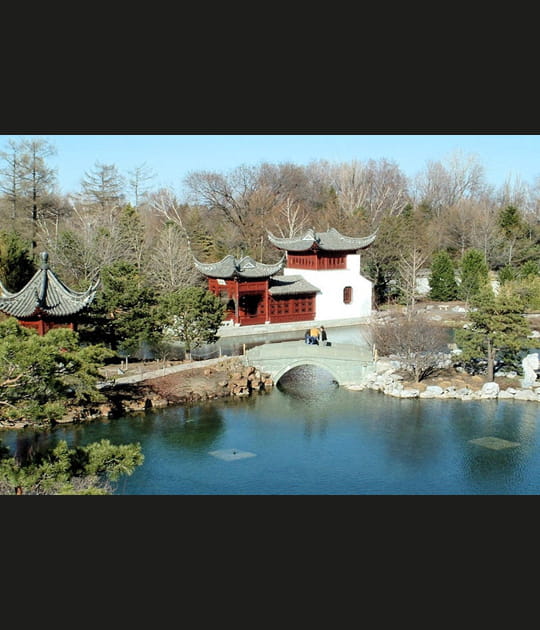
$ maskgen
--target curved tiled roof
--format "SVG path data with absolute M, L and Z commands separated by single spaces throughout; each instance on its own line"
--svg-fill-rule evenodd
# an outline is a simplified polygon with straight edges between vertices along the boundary
M 208 277 L 225 279 L 236 277 L 249 279 L 262 278 L 267 278 L 275 274 L 280 271 L 285 261 L 284 257 L 279 261 L 273 265 L 269 265 L 258 262 L 249 256 L 239 259 L 236 258 L 232 255 L 228 255 L 220 261 L 215 263 L 203 263 L 194 258 L 194 263 L 196 267 L 200 272 Z
M 90 305 L 95 296 L 99 281 L 94 284 L 85 292 L 79 292 L 73 291 L 63 284 L 49 267 L 47 251 L 41 254 L 42 260 L 41 267 L 27 284 L 19 292 L 11 293 L 0 283 L 0 310 L 6 314 L 20 319 L 37 318 L 47 318 L 51 319 L 68 317 L 78 313 Z
M 268 237 L 271 243 L 276 247 L 283 250 L 298 252 L 310 250 L 313 247 L 320 250 L 329 251 L 354 251 L 368 247 L 375 240 L 377 232 L 362 238 L 357 238 L 341 235 L 336 229 L 332 228 L 326 232 L 316 232 L 312 229 L 308 230 L 303 237 L 287 238 L 278 238 L 268 231 Z
M 316 293 L 321 293 L 320 289 L 310 283 L 301 275 L 289 275 L 285 276 L 279 276 L 272 278 L 270 282 L 269 293 L 274 296 L 292 295 Z

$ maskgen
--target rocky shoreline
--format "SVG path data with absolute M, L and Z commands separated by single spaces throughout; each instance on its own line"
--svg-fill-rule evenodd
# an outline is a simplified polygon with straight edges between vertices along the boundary
M 68 408 L 65 415 L 57 424 L 79 423 L 106 418 L 113 418 L 134 413 L 144 412 L 153 408 L 157 409 L 175 405 L 190 404 L 229 396 L 244 397 L 256 393 L 264 393 L 270 391 L 274 386 L 271 376 L 252 366 L 245 366 L 239 357 L 222 361 L 211 367 L 200 367 L 195 365 L 183 371 L 153 378 L 130 384 L 116 384 L 112 383 L 100 390 L 107 400 L 102 403 Z M 17 422 L 0 422 L 0 429 L 21 429 L 32 427 L 31 423 L 21 421 Z
M 442 399 L 449 399 L 467 401 L 501 399 L 540 402 L 540 382 L 534 383 L 529 387 L 521 387 L 516 380 L 503 379 L 499 382 L 490 382 L 479 376 L 468 376 L 457 373 L 449 378 L 452 382 L 448 382 L 448 376 L 432 379 L 428 379 L 424 382 L 414 383 L 407 381 L 392 361 L 384 359 L 377 361 L 375 372 L 367 377 L 364 383 L 360 385 L 347 386 L 349 390 L 360 391 L 367 389 L 384 393 L 386 395 L 399 398 Z
M 131 384 L 113 384 L 101 390 L 107 399 L 103 403 L 69 408 L 58 424 L 78 423 L 106 418 L 113 418 L 134 413 L 143 413 L 148 410 L 178 405 L 192 404 L 229 396 L 245 397 L 257 393 L 270 392 L 275 385 L 270 375 L 252 366 L 245 366 L 241 357 L 228 357 L 212 366 L 191 366 L 183 371 L 147 379 Z M 377 360 L 375 372 L 367 377 L 363 384 L 347 386 L 347 389 L 355 391 L 372 390 L 397 398 L 448 399 L 465 401 L 503 399 L 540 402 L 540 381 L 529 387 L 520 387 L 517 380 L 502 378 L 495 382 L 486 382 L 484 377 L 461 374 L 456 372 L 448 373 L 416 383 L 406 380 L 394 361 L 385 358 Z M 32 426 L 29 422 L 0 422 L 0 429 L 23 429 Z

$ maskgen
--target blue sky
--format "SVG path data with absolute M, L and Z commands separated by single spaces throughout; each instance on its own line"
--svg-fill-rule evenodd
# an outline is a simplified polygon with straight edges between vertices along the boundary
M 151 187 L 169 186 L 180 193 L 182 178 L 191 171 L 207 170 L 225 173 L 241 165 L 256 165 L 264 161 L 272 163 L 291 162 L 301 165 L 320 159 L 337 162 L 386 158 L 397 163 L 406 176 L 412 177 L 423 170 L 429 160 L 442 161 L 456 151 L 476 157 L 485 170 L 487 182 L 499 187 L 509 176 L 531 184 L 540 174 L 540 135 L 514 134 L 366 134 L 250 134 L 240 135 L 224 134 L 134 135 L 112 134 L 104 135 L 82 134 L 0 135 L 0 150 L 6 149 L 8 139 L 39 138 L 49 140 L 56 148 L 58 154 L 47 162 L 58 169 L 58 179 L 62 193 L 76 192 L 86 172 L 92 171 L 96 163 L 116 165 L 122 175 L 144 163 L 156 173 Z

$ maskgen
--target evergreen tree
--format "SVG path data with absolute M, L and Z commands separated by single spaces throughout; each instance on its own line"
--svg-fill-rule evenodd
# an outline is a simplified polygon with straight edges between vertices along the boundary
M 223 321 L 225 307 L 220 298 L 209 291 L 200 287 L 187 287 L 175 292 L 162 295 L 157 308 L 157 318 L 165 339 L 180 341 L 184 344 L 188 357 L 192 348 L 205 343 L 214 343 L 218 338 L 216 334 Z
M 540 276 L 536 275 L 529 275 L 524 277 L 518 277 L 512 280 L 507 280 L 504 284 L 504 289 L 512 292 L 522 300 L 524 312 L 528 313 L 537 312 L 540 310 Z
M 488 271 L 488 267 L 482 252 L 476 249 L 471 249 L 464 253 L 461 263 L 461 281 L 458 292 L 459 297 L 465 301 L 469 301 L 476 296 L 482 287 L 488 283 L 489 278 Z
M 144 458 L 140 444 L 113 445 L 109 440 L 102 440 L 88 445 L 69 448 L 66 441 L 62 440 L 54 447 L 44 452 L 22 454 L 16 457 L 11 455 L 10 451 L 0 443 L 0 494 L 31 495 L 103 495 L 111 494 L 113 487 L 111 483 L 116 481 L 122 476 L 131 475 L 138 466 L 142 465 Z
M 446 250 L 441 250 L 433 256 L 431 267 L 431 274 L 429 279 L 430 291 L 430 298 L 439 301 L 449 301 L 456 300 L 458 295 L 458 286 L 455 277 L 455 272 L 454 265 L 450 256 Z
M 104 397 L 94 386 L 102 378 L 98 370 L 113 353 L 102 346 L 80 347 L 78 333 L 66 328 L 51 329 L 45 336 L 40 336 L 33 330 L 21 326 L 14 318 L 10 317 L 0 323 L 0 417 L 10 421 L 24 420 L 36 424 L 50 424 L 60 419 L 66 412 L 66 405 L 105 401 Z
M 26 243 L 16 232 L 8 232 L 2 231 L 0 234 L 0 280 L 8 291 L 16 292 L 23 288 L 36 272 L 37 268 L 33 261 L 31 243 Z
M 362 258 L 363 271 L 373 283 L 373 290 L 375 305 L 381 305 L 399 297 L 398 269 L 399 257 L 402 247 L 404 226 L 410 223 L 400 216 L 383 216 L 378 229 L 377 237 L 372 245 L 364 251 Z
M 507 265 L 510 266 L 514 255 L 514 251 L 518 240 L 524 236 L 522 223 L 519 211 L 516 207 L 510 205 L 500 210 L 498 218 L 498 224 L 504 238 L 503 245 L 507 252 Z
M 143 342 L 152 340 L 154 332 L 154 325 L 152 317 L 152 308 L 156 302 L 155 293 L 146 283 L 143 274 L 131 263 L 120 261 L 103 268 L 101 275 L 101 288 L 86 315 L 83 314 L 82 323 L 80 327 L 81 336 L 88 340 L 102 339 L 113 349 L 128 355 L 138 350 Z
M 503 284 L 507 282 L 515 280 L 518 276 L 518 272 L 517 269 L 510 265 L 506 265 L 497 271 L 497 276 L 500 283 Z
M 500 236 L 500 242 L 498 256 L 498 264 L 519 267 L 524 263 L 530 260 L 538 260 L 539 253 L 538 224 L 533 221 L 527 221 L 527 217 L 523 215 L 516 207 L 509 205 L 499 211 L 498 218 L 498 224 Z
M 487 365 L 486 371 L 488 380 L 493 382 L 495 373 L 495 364 L 497 360 L 504 362 L 505 357 L 514 358 L 519 351 L 528 349 L 532 343 L 528 337 L 531 333 L 531 328 L 527 320 L 523 315 L 523 302 L 516 294 L 506 290 L 502 290 L 497 297 L 489 285 L 484 285 L 472 300 L 472 309 L 469 316 L 471 321 L 470 327 L 456 330 L 456 342 L 462 351 L 462 357 L 464 361 L 486 361 Z
M 122 246 L 122 259 L 133 263 L 140 271 L 143 265 L 145 253 L 145 241 L 144 228 L 140 214 L 138 210 L 129 204 L 121 209 L 118 219 L 118 232 L 117 236 L 118 240 Z
M 531 279 L 540 276 L 540 270 L 539 263 L 534 260 L 529 260 L 519 267 L 518 272 L 518 276 L 521 278 L 529 278 Z

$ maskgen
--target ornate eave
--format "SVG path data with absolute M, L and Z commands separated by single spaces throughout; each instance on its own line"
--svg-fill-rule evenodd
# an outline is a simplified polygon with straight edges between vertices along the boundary
M 277 263 L 269 265 L 255 261 L 252 257 L 248 256 L 238 259 L 231 255 L 227 255 L 222 260 L 215 263 L 203 263 L 194 258 L 194 262 L 195 266 L 199 272 L 208 277 L 213 278 L 230 279 L 234 278 L 247 279 L 259 279 L 268 278 L 277 273 L 281 270 L 285 261 L 284 255 Z
M 48 255 L 45 251 L 41 256 L 42 260 L 41 267 L 27 284 L 19 292 L 10 293 L 0 281 L 0 311 L 6 314 L 22 320 L 29 319 L 65 319 L 77 314 L 89 306 L 94 298 L 99 284 L 99 280 L 83 292 L 74 291 L 68 288 L 56 275 L 50 268 L 48 264 Z
M 312 250 L 312 249 L 326 251 L 349 251 L 351 252 L 366 248 L 373 243 L 377 235 L 377 231 L 366 237 L 360 238 L 350 237 L 343 235 L 333 228 L 330 229 L 326 232 L 316 232 L 310 228 L 303 237 L 287 238 L 283 238 L 277 237 L 268 231 L 268 238 L 273 245 L 279 249 L 291 252 L 300 252 Z

